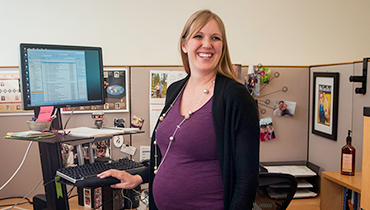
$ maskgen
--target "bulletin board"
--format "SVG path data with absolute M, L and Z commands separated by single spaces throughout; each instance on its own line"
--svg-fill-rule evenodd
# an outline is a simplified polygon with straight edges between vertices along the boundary
M 104 82 L 104 86 L 105 104 L 103 105 L 74 107 L 74 113 L 91 113 L 97 111 L 103 111 L 104 113 L 115 112 L 129 112 L 129 107 L 128 100 L 129 102 L 128 79 L 128 67 L 119 67 L 115 68 L 111 67 L 105 67 L 103 74 Z M 72 111 L 73 107 L 71 108 L 63 108 L 61 113 L 69 113 Z
M 19 80 L 19 72 L 18 68 L 10 68 L 8 69 L 0 69 L 0 115 L 9 115 L 29 113 L 34 113 L 30 111 L 26 111 L 22 110 L 21 99 L 21 92 Z

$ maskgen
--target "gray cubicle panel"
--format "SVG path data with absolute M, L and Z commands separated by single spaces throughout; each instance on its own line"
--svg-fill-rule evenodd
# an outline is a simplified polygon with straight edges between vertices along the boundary
M 304 66 L 300 67 L 264 66 L 271 69 L 270 80 L 268 84 L 264 83 L 260 84 L 260 96 L 254 96 L 258 103 L 260 119 L 271 117 L 276 138 L 271 140 L 260 142 L 260 162 L 279 161 L 294 161 L 307 160 L 307 149 L 308 139 L 307 135 L 308 129 L 309 91 L 309 67 Z M 284 101 L 295 102 L 296 104 L 294 116 L 276 116 L 273 114 L 275 101 Z M 242 81 L 244 84 L 244 76 L 247 74 L 248 68 L 247 66 L 242 69 L 243 75 Z M 283 93 L 282 89 L 286 87 L 287 91 Z M 273 76 L 278 72 L 279 73 L 278 77 Z
M 310 74 L 312 78 L 314 72 L 324 72 L 328 73 L 332 72 L 339 73 L 339 86 L 338 109 L 338 119 L 337 140 L 335 141 L 312 133 L 312 120 L 310 117 L 310 128 L 308 137 L 310 141 L 308 146 L 309 156 L 309 161 L 314 163 L 322 168 L 323 171 L 340 171 L 341 155 L 341 148 L 345 145 L 348 132 L 348 130 L 352 130 L 352 144 L 356 150 L 355 170 L 360 172 L 362 168 L 363 142 L 364 125 L 363 122 L 363 107 L 368 106 L 370 103 L 369 85 L 367 85 L 367 93 L 364 95 L 355 93 L 355 89 L 363 85 L 359 82 L 350 82 L 349 80 L 350 76 L 363 76 L 363 64 L 361 60 L 356 62 L 344 63 L 340 64 L 312 66 L 310 69 Z M 310 87 L 312 87 L 314 81 L 311 81 Z M 369 76 L 367 76 L 367 81 L 369 81 Z M 312 100 L 312 92 L 310 97 Z

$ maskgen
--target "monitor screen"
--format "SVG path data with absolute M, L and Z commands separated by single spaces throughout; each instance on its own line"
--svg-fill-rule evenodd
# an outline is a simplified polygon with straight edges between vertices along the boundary
M 78 106 L 99 105 L 104 104 L 105 99 L 103 88 L 103 76 L 102 49 L 98 47 L 72 46 L 60 45 L 26 44 L 22 43 L 20 46 L 20 79 L 22 99 L 22 108 L 25 110 L 32 110 L 44 106 L 67 107 Z

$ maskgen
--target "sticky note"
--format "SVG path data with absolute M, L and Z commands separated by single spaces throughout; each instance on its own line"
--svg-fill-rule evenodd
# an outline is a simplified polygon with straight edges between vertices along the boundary
M 42 106 L 44 107 L 40 107 L 40 111 L 38 117 L 36 121 L 49 121 L 51 120 L 51 116 L 54 108 L 54 106 Z

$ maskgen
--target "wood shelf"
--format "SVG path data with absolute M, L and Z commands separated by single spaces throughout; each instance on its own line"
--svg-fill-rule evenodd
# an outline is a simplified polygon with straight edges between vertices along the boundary
M 354 176 L 343 175 L 338 171 L 336 172 L 322 172 L 321 177 L 321 182 L 320 209 L 342 209 L 343 203 L 344 187 L 352 190 L 360 194 L 361 194 L 361 187 L 362 171 L 356 171 Z

